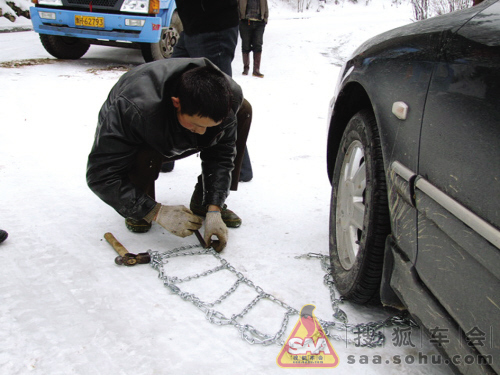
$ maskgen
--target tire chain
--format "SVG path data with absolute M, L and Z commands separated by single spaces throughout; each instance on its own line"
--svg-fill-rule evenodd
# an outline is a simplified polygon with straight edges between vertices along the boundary
M 148 250 L 151 257 L 151 266 L 159 272 L 158 277 L 171 292 L 179 296 L 184 300 L 190 302 L 203 312 L 210 323 L 221 326 L 232 325 L 239 331 L 241 338 L 249 343 L 267 346 L 273 344 L 282 346 L 286 343 L 282 338 L 288 325 L 290 316 L 299 314 L 299 310 L 292 307 L 263 290 L 231 265 L 212 248 L 206 249 L 198 245 L 188 245 L 164 252 Z M 347 314 L 338 306 L 343 303 L 342 297 L 336 298 L 333 279 L 328 261 L 329 257 L 325 255 L 316 253 L 309 253 L 294 257 L 298 259 L 303 258 L 310 259 L 315 258 L 320 260 L 322 268 L 325 272 L 323 283 L 329 289 L 334 321 L 327 321 L 318 319 L 325 333 L 329 338 L 359 347 L 376 347 L 383 346 L 385 342 L 385 336 L 380 330 L 385 327 L 398 326 L 418 327 L 415 321 L 405 312 L 380 321 L 356 324 L 349 324 Z M 195 294 L 184 292 L 175 284 L 177 284 L 204 277 L 225 269 L 236 275 L 237 281 L 215 301 L 210 303 L 201 301 Z M 238 323 L 237 318 L 243 318 L 261 299 L 267 299 L 281 307 L 285 310 L 280 329 L 273 335 L 261 332 L 251 325 Z M 198 255 L 212 255 L 222 264 L 207 271 L 180 279 L 176 277 L 169 277 L 164 273 L 163 265 L 168 263 L 168 259 L 183 256 L 195 256 Z M 236 291 L 240 284 L 245 284 L 257 292 L 257 296 L 238 314 L 234 314 L 229 318 L 222 313 L 213 309 L 215 305 L 220 304 L 227 298 Z M 333 330 L 346 332 L 346 337 L 330 332 Z M 358 340 L 347 337 L 347 332 L 358 336 Z

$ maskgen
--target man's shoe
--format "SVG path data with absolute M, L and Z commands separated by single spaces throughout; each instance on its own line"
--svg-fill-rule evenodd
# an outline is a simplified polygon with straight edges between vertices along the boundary
M 139 220 L 135 220 L 130 218 L 126 218 L 125 221 L 126 227 L 131 231 L 137 233 L 144 233 L 148 232 L 151 228 L 152 224 L 147 222 L 143 219 Z
M 241 226 L 242 222 L 241 218 L 236 214 L 232 211 L 228 209 L 226 204 L 224 204 L 221 211 L 221 217 L 226 226 L 232 228 L 237 228 Z M 203 206 L 199 205 L 194 205 L 191 202 L 190 207 L 191 211 L 196 215 L 200 216 L 205 217 L 207 212 L 207 208 Z
M 191 199 L 190 206 L 191 211 L 196 215 L 203 217 L 205 217 L 207 213 L 207 207 L 201 204 L 202 200 L 202 194 L 199 190 L 198 185 L 197 185 Z M 237 228 L 241 226 L 242 222 L 241 218 L 236 214 L 232 211 L 228 209 L 226 204 L 224 204 L 221 211 L 221 217 L 226 226 L 232 228 Z
M 237 228 L 241 226 L 242 222 L 241 218 L 236 214 L 232 211 L 228 209 L 226 204 L 224 204 L 221 211 L 221 217 L 226 226 L 232 228 Z M 207 208 L 205 207 L 191 204 L 190 207 L 191 211 L 196 215 L 200 216 L 205 217 L 207 212 Z

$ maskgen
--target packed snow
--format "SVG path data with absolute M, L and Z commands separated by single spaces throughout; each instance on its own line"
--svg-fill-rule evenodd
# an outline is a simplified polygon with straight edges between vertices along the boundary
M 300 370 L 281 369 L 275 362 L 282 346 L 251 345 L 242 339 L 236 327 L 211 324 L 200 310 L 163 286 L 157 272 L 148 265 L 125 267 L 114 264 L 115 252 L 102 236 L 109 231 L 133 254 L 151 250 L 163 252 L 198 243 L 195 237 L 177 238 L 156 224 L 148 234 L 133 234 L 126 229 L 122 218 L 89 190 L 85 180 L 86 161 L 93 141 L 98 111 L 114 83 L 127 70 L 144 62 L 139 51 L 95 46 L 79 61 L 56 60 L 43 50 L 37 34 L 32 31 L 0 33 L 0 192 L 0 228 L 9 232 L 9 238 L 0 245 L 0 255 L 4 263 L 0 277 L 0 375 L 23 374 L 285 374 Z M 295 258 L 308 252 L 328 254 L 330 186 L 326 173 L 326 116 L 341 64 L 360 43 L 378 33 L 411 22 L 411 8 L 406 2 L 396 5 L 390 0 L 372 0 L 368 3 L 328 2 L 320 12 L 316 2 L 299 14 L 294 2 L 270 1 L 270 19 L 265 32 L 261 70 L 265 75 L 264 79 L 241 75 L 241 54 L 239 45 L 233 65 L 233 76 L 254 108 L 253 121 L 248 143 L 255 178 L 232 192 L 226 204 L 244 219 L 242 227 L 229 230 L 229 244 L 220 256 L 264 291 L 296 309 L 308 304 L 316 305 L 315 316 L 333 321 L 329 291 L 323 284 L 324 273 L 317 259 Z M 411 342 L 398 343 L 395 327 L 386 327 L 384 347 L 361 348 L 341 340 L 330 340 L 341 362 L 330 374 L 452 374 L 442 358 L 441 364 L 431 364 L 431 356 L 440 356 L 420 329 L 412 329 Z M 198 156 L 178 161 L 173 172 L 161 175 L 157 182 L 157 200 L 165 204 L 188 204 L 201 165 Z M 193 293 L 206 302 L 214 301 L 234 284 L 236 276 L 226 270 L 177 285 L 183 290 Z M 264 299 L 239 320 L 241 324 L 249 324 L 272 335 L 279 330 L 285 309 Z M 212 255 L 170 258 L 164 272 L 180 278 L 196 275 L 219 264 Z M 395 313 L 391 310 L 345 303 L 341 306 L 352 324 L 382 320 Z M 257 295 L 253 289 L 242 284 L 233 295 L 213 308 L 228 316 L 240 313 Z M 292 315 L 282 338 L 287 339 L 299 317 Z M 13 26 L 1 17 L 0 30 Z M 302 369 L 301 374 L 316 374 L 322 370 Z M 339 330 L 339 339 L 354 338 Z

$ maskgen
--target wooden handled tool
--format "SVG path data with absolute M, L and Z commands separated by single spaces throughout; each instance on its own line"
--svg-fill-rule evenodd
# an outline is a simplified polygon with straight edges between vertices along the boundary
M 144 253 L 134 254 L 129 252 L 114 236 L 114 235 L 108 232 L 109 233 L 105 233 L 104 237 L 107 241 L 119 255 L 115 259 L 115 264 L 121 265 L 132 266 L 136 264 L 145 264 L 150 262 L 150 257 L 149 253 Z

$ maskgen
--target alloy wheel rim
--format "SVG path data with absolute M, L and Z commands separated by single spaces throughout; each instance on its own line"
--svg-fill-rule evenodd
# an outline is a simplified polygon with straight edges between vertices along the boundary
M 360 141 L 355 141 L 350 144 L 343 161 L 339 180 L 336 204 L 336 231 L 337 249 L 341 265 L 344 269 L 349 270 L 353 267 L 360 248 L 360 243 L 363 231 L 363 224 L 365 212 L 364 195 L 366 188 L 366 169 L 363 145 Z
M 162 54 L 164 58 L 167 58 L 171 56 L 173 52 L 175 44 L 177 43 L 179 36 L 179 34 L 175 28 L 170 28 L 168 29 L 164 29 L 161 36 L 160 43 L 160 49 Z

